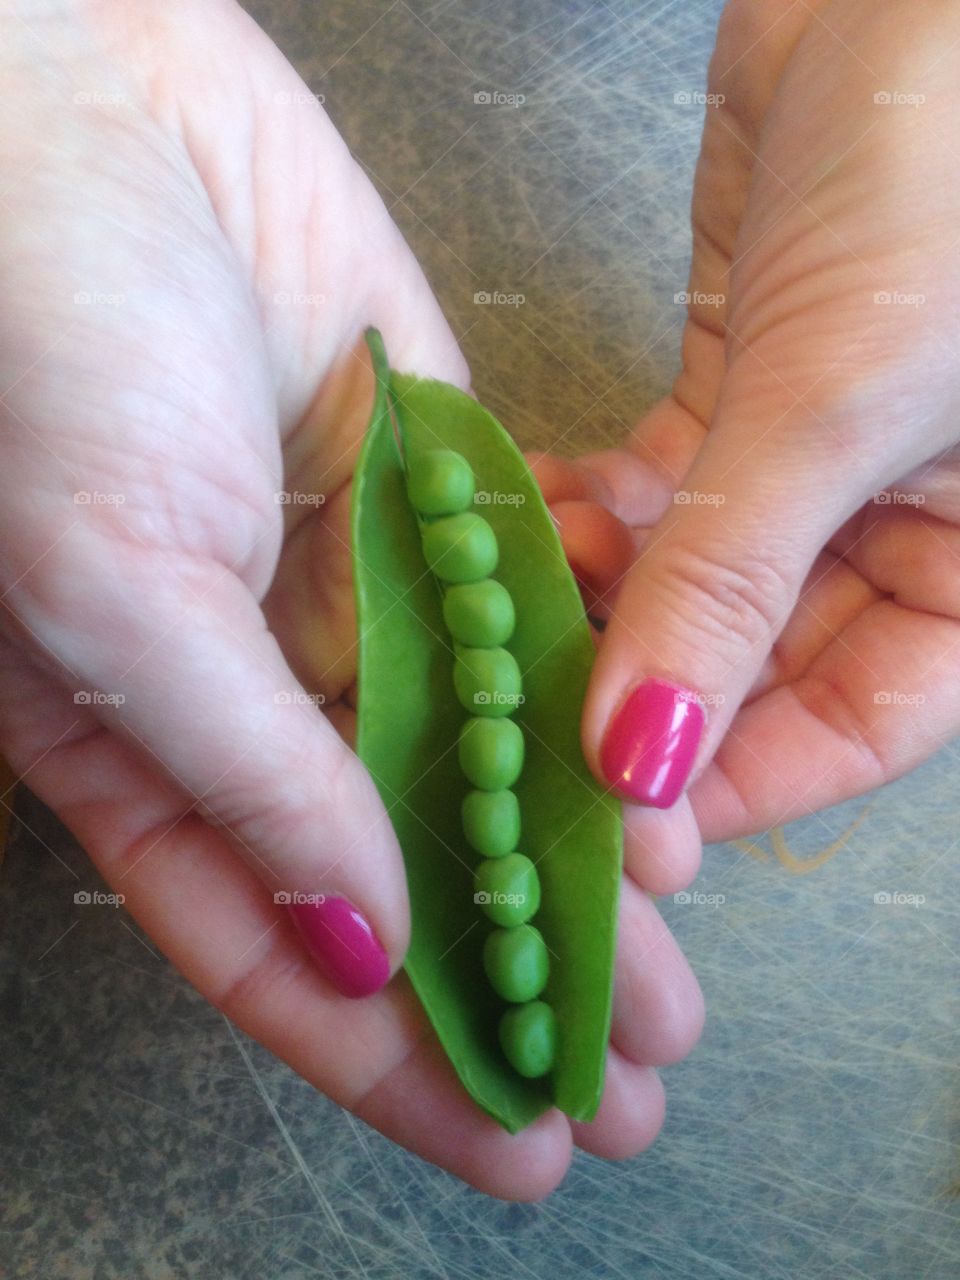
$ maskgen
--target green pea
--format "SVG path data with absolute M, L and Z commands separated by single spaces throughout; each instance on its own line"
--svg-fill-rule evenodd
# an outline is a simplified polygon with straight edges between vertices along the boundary
M 479 864 L 474 877 L 474 899 L 493 923 L 505 927 L 523 924 L 537 913 L 540 903 L 540 884 L 535 865 L 526 855 L 514 852 L 501 858 L 486 860 Z
M 504 1053 L 510 1063 L 519 1074 L 527 1078 L 538 1078 L 551 1071 L 556 1055 L 557 1030 L 556 1017 L 551 1006 L 540 1000 L 511 1007 L 502 1015 L 499 1025 L 499 1040 Z
M 504 644 L 514 632 L 515 612 L 511 595 L 500 582 L 488 578 L 481 581 L 450 586 L 443 596 L 443 616 L 448 629 L 454 640 L 464 645 L 476 647 L 492 647 Z
M 409 500 L 416 511 L 424 516 L 433 517 L 449 515 L 465 511 L 472 504 L 475 485 L 474 476 L 469 464 L 462 454 L 446 449 L 434 449 L 417 456 L 407 474 L 406 487 Z
M 490 525 L 484 518 L 473 513 L 467 512 L 440 518 L 425 526 L 422 532 L 422 545 L 425 558 L 432 572 L 444 582 L 455 583 L 473 582 L 487 577 L 496 568 L 498 553 L 496 538 Z
M 473 786 L 485 791 L 498 791 L 512 786 L 522 771 L 524 755 L 524 742 L 522 730 L 512 719 L 474 717 L 466 721 L 460 732 L 458 746 L 458 758 L 463 773 Z
M 520 670 L 515 658 L 503 647 L 491 648 L 460 648 L 457 653 L 453 675 L 456 692 L 461 705 L 474 715 L 496 717 L 510 715 L 522 701 L 522 683 Z
M 463 829 L 469 843 L 477 852 L 487 858 L 504 856 L 515 849 L 520 837 L 520 810 L 517 796 L 511 790 L 485 791 L 474 790 L 468 793 L 462 803 L 461 813 Z
M 516 927 L 496 929 L 486 938 L 483 955 L 485 972 L 493 988 L 502 999 L 515 1003 L 522 1003 L 534 999 L 544 990 L 549 974 L 549 952 L 540 931 L 528 923 Z

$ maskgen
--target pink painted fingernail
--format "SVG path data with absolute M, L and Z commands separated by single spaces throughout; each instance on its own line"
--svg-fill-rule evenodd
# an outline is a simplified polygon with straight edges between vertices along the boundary
M 610 724 L 601 751 L 601 766 L 608 783 L 628 799 L 659 808 L 669 808 L 679 797 L 693 765 L 704 724 L 704 713 L 695 693 L 667 681 L 648 679 L 634 689 Z
M 302 902 L 294 901 L 287 909 L 312 958 L 323 973 L 343 995 L 354 998 L 370 995 L 380 990 L 388 980 L 390 967 L 388 956 L 367 920 L 351 902 L 344 898 L 319 895 L 298 895 L 310 900 Z

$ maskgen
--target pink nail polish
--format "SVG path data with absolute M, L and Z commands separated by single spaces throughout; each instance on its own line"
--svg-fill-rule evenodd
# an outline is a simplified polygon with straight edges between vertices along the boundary
M 389 958 L 367 920 L 351 902 L 341 897 L 316 895 L 320 900 L 315 902 L 293 903 L 287 909 L 312 958 L 323 973 L 343 995 L 354 998 L 370 995 L 381 989 L 389 978 Z
M 634 689 L 610 724 L 601 751 L 601 766 L 608 783 L 628 799 L 659 808 L 669 808 L 679 797 L 693 765 L 704 724 L 704 711 L 693 692 L 665 681 L 650 678 Z

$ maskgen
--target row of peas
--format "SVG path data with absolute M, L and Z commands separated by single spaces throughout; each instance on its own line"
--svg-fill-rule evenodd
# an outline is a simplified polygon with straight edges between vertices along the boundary
M 511 1006 L 502 1014 L 498 1029 L 502 1051 L 520 1075 L 534 1079 L 551 1071 L 556 1051 L 556 1018 L 550 1005 L 539 998 L 549 976 L 549 953 L 540 931 L 529 923 L 540 905 L 540 883 L 534 863 L 516 849 L 520 839 L 520 812 L 516 794 L 511 789 L 523 768 L 524 744 L 522 729 L 507 717 L 521 699 L 522 681 L 517 661 L 505 647 L 515 628 L 515 606 L 505 586 L 490 577 L 498 562 L 497 537 L 487 521 L 471 510 L 476 483 L 469 462 L 456 451 L 441 449 L 422 452 L 407 472 L 407 494 L 421 520 L 422 544 L 426 562 L 443 587 L 443 616 L 455 646 L 454 685 L 459 702 L 471 715 L 461 730 L 458 746 L 459 764 L 472 787 L 462 805 L 463 830 L 468 842 L 482 857 L 474 879 L 475 899 L 496 927 L 486 938 L 483 955 L 485 973 L 496 993 Z

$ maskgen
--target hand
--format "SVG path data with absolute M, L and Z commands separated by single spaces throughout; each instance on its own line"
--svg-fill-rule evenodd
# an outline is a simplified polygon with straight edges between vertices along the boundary
M 960 529 L 958 328 L 960 192 L 952 178 L 960 142 L 960 17 L 950 4 L 734 0 L 724 13 L 709 78 L 707 116 L 693 202 L 693 258 L 682 370 L 669 396 L 649 411 L 623 449 L 595 454 L 573 465 L 542 458 L 537 473 L 561 524 L 568 553 L 608 617 L 585 715 L 584 744 L 594 768 L 640 803 L 669 804 L 692 774 L 691 799 L 705 839 L 712 842 L 768 828 L 876 787 L 914 767 L 957 730 L 960 710 Z M 652 677 L 680 687 L 680 694 L 642 683 Z
M 5 191 L 0 253 L 3 287 L 0 557 L 0 749 L 85 846 L 100 871 L 163 951 L 215 1005 L 326 1093 L 404 1145 L 493 1194 L 524 1200 L 545 1194 L 565 1173 L 573 1142 L 602 1155 L 629 1155 L 653 1139 L 662 1119 L 663 1091 L 652 1065 L 681 1057 L 696 1037 L 702 1012 L 697 985 L 646 896 L 631 879 L 625 886 L 615 1020 L 606 1095 L 594 1125 L 572 1125 L 556 1111 L 513 1138 L 476 1108 L 459 1086 L 402 974 L 366 1001 L 344 1001 L 328 979 L 355 995 L 379 985 L 401 962 L 409 930 L 402 858 L 372 782 L 336 730 L 350 738 L 355 667 L 348 523 L 351 472 L 373 396 L 361 331 L 378 325 L 396 366 L 467 385 L 466 367 L 430 291 L 383 205 L 308 90 L 250 19 L 226 0 L 24 6 L 1 2 L 0 32 L 9 107 L 0 126 Z M 381 969 L 360 978 L 331 958 L 322 977 L 273 893 L 323 893 L 355 903 L 385 947 Z M 699 848 L 692 823 L 669 836 L 675 856 L 655 865 L 648 884 L 679 887 Z M 635 869 L 664 854 L 654 837 L 628 851 Z

